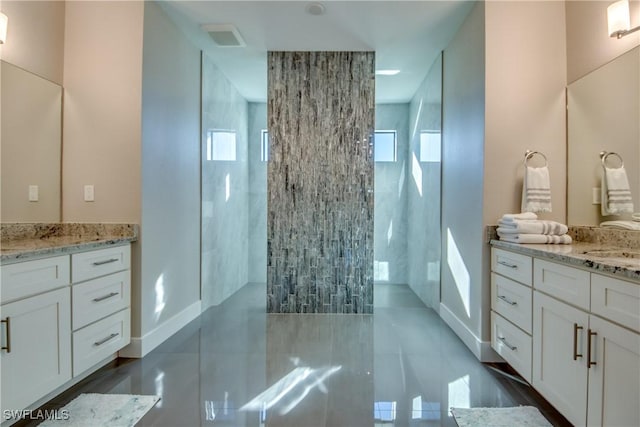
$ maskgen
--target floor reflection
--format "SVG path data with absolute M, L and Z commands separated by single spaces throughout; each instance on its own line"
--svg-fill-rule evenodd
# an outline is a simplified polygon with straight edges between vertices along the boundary
M 161 402 L 143 417 L 139 426 L 293 426 L 297 427 L 314 426 L 456 426 L 449 412 L 449 407 L 506 406 L 535 404 L 528 389 L 502 377 L 478 362 L 434 312 L 423 306 L 409 287 L 396 285 L 377 285 L 375 315 L 266 315 L 265 310 L 264 285 L 247 285 L 223 304 L 209 310 L 143 359 L 121 360 L 99 371 L 48 404 L 47 408 L 59 408 L 83 392 L 109 393 L 156 394 L 163 396 Z M 547 416 L 553 409 L 541 406 L 542 412 Z

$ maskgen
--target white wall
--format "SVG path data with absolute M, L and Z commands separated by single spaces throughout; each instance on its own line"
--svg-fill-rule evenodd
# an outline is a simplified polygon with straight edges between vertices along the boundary
M 480 360 L 489 361 L 495 357 L 490 348 L 490 291 L 489 268 L 490 249 L 485 237 L 485 226 L 495 224 L 502 213 L 520 212 L 524 153 L 527 148 L 543 152 L 548 157 L 551 177 L 553 212 L 542 217 L 566 222 L 566 115 L 565 104 L 566 64 L 564 3 L 523 1 L 518 2 L 489 2 L 477 4 L 453 41 L 444 51 L 443 148 L 443 209 L 442 298 L 440 314 Z
M 443 55 L 443 107 L 442 194 L 442 229 L 441 296 L 440 314 L 478 358 L 481 352 L 483 323 L 488 315 L 485 304 L 484 269 L 485 263 L 483 237 L 483 206 L 485 122 L 485 2 L 479 2 L 474 7 Z
M 140 167 L 141 162 L 140 127 L 142 80 L 142 43 L 144 2 L 138 1 L 113 2 L 66 2 L 66 19 L 64 65 L 64 99 L 62 189 L 63 196 L 62 217 L 63 222 L 114 222 L 137 223 L 140 219 L 141 192 Z M 95 202 L 83 202 L 83 185 L 95 185 Z
M 1 59 L 58 84 L 63 85 L 63 72 L 65 21 L 65 1 L 33 1 L 3 0 L 0 5 L 0 9 L 9 19 L 6 44 L 0 45 L 0 55 Z
M 620 39 L 612 38 L 608 35 L 606 8 L 614 1 L 593 1 L 571 0 L 565 2 L 566 12 L 567 77 L 567 81 L 570 83 L 594 70 L 634 47 L 640 45 L 640 32 L 633 33 Z M 640 26 L 640 0 L 631 0 L 630 5 L 632 26 Z
M 146 353 L 200 313 L 200 63 L 200 51 L 189 42 L 155 2 L 146 2 L 144 10 L 144 48 L 142 72 L 142 197 L 140 279 L 140 288 L 134 299 L 138 318 L 134 320 L 134 343 L 141 346 L 140 356 Z
M 508 2 L 486 2 L 486 122 L 484 212 L 484 225 L 496 224 L 499 217 L 508 212 L 520 212 L 521 204 L 522 183 L 524 172 L 523 160 L 525 151 L 529 149 L 543 152 L 548 159 L 551 182 L 552 212 L 540 217 L 566 222 L 566 52 L 564 40 L 565 28 L 564 6 L 562 2 L 544 1 L 530 1 Z

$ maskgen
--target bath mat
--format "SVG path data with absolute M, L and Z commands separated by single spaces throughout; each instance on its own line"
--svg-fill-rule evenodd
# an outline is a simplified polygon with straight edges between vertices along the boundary
M 57 411 L 55 419 L 49 419 L 38 425 L 42 427 L 85 427 L 89 426 L 96 427 L 132 427 L 160 400 L 160 396 L 150 396 L 119 394 L 82 394 L 67 405 Z
M 450 408 L 455 420 L 459 427 L 508 427 L 519 426 L 552 427 L 537 408 L 529 406 L 522 406 L 518 407 L 494 408 Z

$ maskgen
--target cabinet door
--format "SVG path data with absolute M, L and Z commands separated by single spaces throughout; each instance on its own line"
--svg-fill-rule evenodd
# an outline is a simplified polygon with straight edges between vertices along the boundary
M 589 368 L 589 400 L 588 425 L 614 427 L 640 426 L 640 334 L 631 331 L 594 316 L 590 317 L 590 329 L 598 335 L 592 337 L 592 350 L 591 361 L 596 363 Z
M 0 316 L 3 321 L 9 318 L 9 325 L 2 323 L 2 347 L 10 345 L 10 352 L 2 350 L 0 360 L 2 373 L 1 380 L 2 410 L 22 410 L 71 379 L 71 354 L 70 289 L 67 287 L 0 306 Z
M 533 334 L 533 370 L 532 377 L 534 387 L 564 415 L 572 424 L 581 426 L 586 424 L 587 406 L 587 374 L 586 353 L 586 339 L 589 317 L 586 313 L 536 291 L 534 293 Z M 583 328 L 576 331 L 574 325 Z

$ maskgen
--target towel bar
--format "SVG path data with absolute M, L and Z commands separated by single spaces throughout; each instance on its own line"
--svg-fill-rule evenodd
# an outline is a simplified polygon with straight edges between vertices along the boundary
M 528 166 L 527 163 L 533 156 L 537 154 L 543 158 L 545 162 L 545 167 L 548 166 L 548 162 L 547 158 L 543 153 L 538 151 L 526 150 L 525 153 L 524 162 L 525 166 Z
M 609 156 L 614 156 L 618 158 L 620 162 L 620 165 L 616 168 L 621 168 L 624 166 L 624 162 L 622 158 L 619 154 L 615 152 L 611 152 L 601 151 L 600 156 L 603 167 L 607 167 L 606 165 L 606 161 Z

